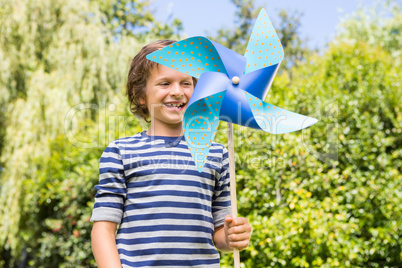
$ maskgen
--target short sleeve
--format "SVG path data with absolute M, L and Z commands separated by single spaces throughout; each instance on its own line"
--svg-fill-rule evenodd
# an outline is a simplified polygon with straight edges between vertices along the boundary
M 224 220 L 226 215 L 231 215 L 230 187 L 229 166 L 229 162 L 228 153 L 227 149 L 223 147 L 222 159 L 221 166 L 220 177 L 216 179 L 215 191 L 212 204 L 212 211 L 214 220 L 214 224 L 215 228 L 216 228 L 224 224 Z
M 124 167 L 119 147 L 115 142 L 111 142 L 104 151 L 100 159 L 99 170 L 99 184 L 94 187 L 97 191 L 95 198 L 95 202 L 93 211 L 91 221 L 108 221 L 120 223 L 123 216 L 123 209 L 127 191 L 125 182 L 124 171 Z

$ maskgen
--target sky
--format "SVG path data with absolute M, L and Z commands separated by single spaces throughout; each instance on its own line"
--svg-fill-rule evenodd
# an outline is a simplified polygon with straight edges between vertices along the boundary
M 300 36 L 307 39 L 307 45 L 311 48 L 316 48 L 320 49 L 324 48 L 326 44 L 334 38 L 337 26 L 342 20 L 342 19 L 356 11 L 360 7 L 366 8 L 372 6 L 379 2 L 383 2 L 386 0 L 280 0 L 255 0 L 256 5 L 264 7 L 275 27 L 275 22 L 279 22 L 278 15 L 281 8 L 291 13 L 295 11 L 302 12 L 300 32 Z M 154 0 L 153 7 L 156 11 L 155 15 L 156 19 L 162 22 L 166 22 L 173 17 L 179 18 L 183 23 L 185 35 L 189 37 L 199 35 L 205 35 L 208 33 L 213 36 L 219 28 L 224 27 L 228 28 L 233 27 L 233 23 L 235 19 L 235 7 L 230 0 L 161 0 Z M 402 4 L 402 0 L 397 0 L 397 4 Z

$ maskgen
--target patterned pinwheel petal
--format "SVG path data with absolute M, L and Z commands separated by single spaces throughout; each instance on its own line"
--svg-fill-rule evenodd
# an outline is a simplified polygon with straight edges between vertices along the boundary
M 247 59 L 247 65 L 244 73 L 248 73 L 258 69 L 278 64 L 283 60 L 284 54 L 282 45 L 276 32 L 264 8 L 261 10 L 255 24 L 248 43 L 244 57 L 245 56 Z
M 218 72 L 227 74 L 230 78 L 234 76 L 239 75 L 243 72 L 246 61 L 245 57 L 227 48 L 204 37 L 197 36 L 186 39 L 177 42 L 147 55 L 147 59 L 151 60 L 165 66 L 194 77 L 199 78 L 202 73 L 207 72 Z
M 247 98 L 251 109 L 254 116 L 254 118 L 262 130 L 272 134 L 280 134 L 292 132 L 300 130 L 308 127 L 318 122 L 317 119 L 305 116 L 295 113 L 291 112 L 268 103 L 263 102 L 262 100 L 252 95 L 247 92 L 245 92 Z
M 147 55 L 147 59 L 151 60 L 165 66 L 197 78 L 199 78 L 202 73 L 210 71 L 211 72 L 220 72 L 227 73 L 226 69 L 217 50 L 210 40 L 204 37 L 197 36 L 182 40 Z
M 221 107 L 226 91 L 223 91 L 197 101 L 191 104 L 187 109 L 184 115 L 183 126 L 186 141 L 195 163 L 199 172 L 201 172 L 207 161 L 207 156 L 220 122 L 219 117 Z

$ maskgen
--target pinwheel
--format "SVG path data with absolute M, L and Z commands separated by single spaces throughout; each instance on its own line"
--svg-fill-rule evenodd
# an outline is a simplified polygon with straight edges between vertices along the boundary
M 201 173 L 206 163 L 209 150 L 221 120 L 228 122 L 230 127 L 229 142 L 233 142 L 231 123 L 265 131 L 272 134 L 278 134 L 287 133 L 303 129 L 317 123 L 316 119 L 291 112 L 264 101 L 284 55 L 283 48 L 276 32 L 265 10 L 263 8 L 259 14 L 249 40 L 246 51 L 243 56 L 209 39 L 199 36 L 184 39 L 148 55 L 148 59 L 199 79 L 192 96 L 184 113 L 183 123 L 184 135 L 193 158 L 199 172 Z M 234 175 L 234 163 L 230 164 L 231 187 L 235 186 Z M 235 207 L 235 189 L 232 188 L 232 208 Z M 234 162 L 230 148 L 234 146 L 229 144 L 229 158 Z M 236 207 L 233 213 L 237 214 Z

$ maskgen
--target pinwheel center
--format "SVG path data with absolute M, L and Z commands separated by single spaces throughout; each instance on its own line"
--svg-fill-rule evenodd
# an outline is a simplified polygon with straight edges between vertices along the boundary
M 240 78 L 238 76 L 234 76 L 232 79 L 232 83 L 235 85 L 239 84 Z

